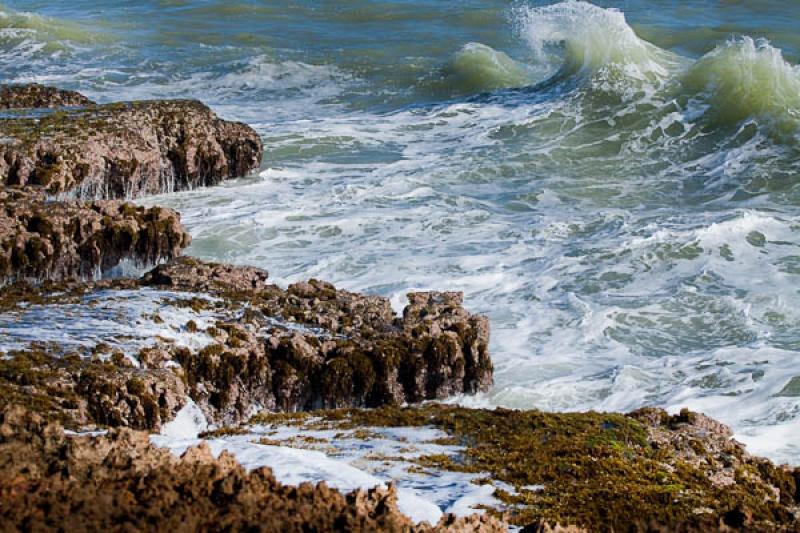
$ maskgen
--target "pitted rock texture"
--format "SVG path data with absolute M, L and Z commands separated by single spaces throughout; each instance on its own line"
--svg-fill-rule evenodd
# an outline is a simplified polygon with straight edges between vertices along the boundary
M 259 167 L 263 152 L 262 142 L 254 130 L 247 125 L 220 119 L 205 104 L 190 100 L 169 100 L 90 105 L 75 109 L 67 108 L 30 115 L 10 116 L 0 119 L 0 183 L 19 186 L 38 185 L 52 194 L 71 192 L 82 198 L 127 198 L 213 185 L 227 179 L 244 175 Z
M 27 84 L 23 85 L 0 85 L 0 110 L 11 109 L 38 108 L 50 108 L 93 105 L 93 102 L 78 92 L 63 90 L 38 84 Z
M 266 272 L 255 268 L 218 265 L 183 257 L 157 267 L 139 280 L 109 279 L 98 282 L 61 282 L 33 288 L 20 283 L 0 289 L 0 304 L 9 312 L 33 302 L 42 305 L 82 302 L 80 296 L 104 289 L 104 299 L 113 298 L 114 290 L 135 290 L 147 287 L 207 295 L 214 298 L 187 298 L 165 303 L 164 312 L 171 306 L 179 306 L 215 316 L 213 324 L 202 331 L 212 342 L 196 349 L 159 340 L 134 355 L 141 365 L 139 373 L 164 382 L 159 390 L 178 390 L 171 383 L 173 373 L 179 373 L 186 386 L 186 391 L 213 424 L 233 424 L 247 419 L 260 409 L 290 412 L 326 408 L 397 405 L 487 390 L 492 382 L 492 365 L 488 353 L 489 331 L 487 319 L 464 311 L 460 293 L 422 293 L 409 295 L 410 303 L 402 317 L 396 316 L 386 298 L 350 293 L 318 280 L 294 284 L 285 289 L 269 284 Z M 94 390 L 109 390 L 107 401 L 90 404 L 97 409 L 88 411 L 88 422 L 117 426 L 155 426 L 169 417 L 179 403 L 171 400 L 159 418 L 148 414 L 155 411 L 151 408 L 131 414 L 116 399 L 129 378 L 130 369 L 120 364 L 120 379 L 105 378 Z M 28 385 L 25 372 L 1 375 L 10 391 Z M 68 375 L 76 384 L 59 387 L 82 392 L 86 374 L 74 371 Z M 199 332 L 199 326 L 191 320 L 181 327 L 187 333 Z M 27 353 L 23 353 L 8 364 L 22 365 Z M 64 353 L 58 346 L 48 346 L 49 353 Z M 54 367 L 54 361 L 46 361 L 45 367 Z
M 118 201 L 50 201 L 43 192 L 27 189 L 0 188 L 0 281 L 30 278 L 58 280 L 68 278 L 90 278 L 97 272 L 107 271 L 126 259 L 142 264 L 154 264 L 161 260 L 175 258 L 190 242 L 190 237 L 181 224 L 179 215 L 175 211 L 157 207 L 145 208 Z
M 401 318 L 395 315 L 387 298 L 350 293 L 318 280 L 293 284 L 285 290 L 266 283 L 267 272 L 252 268 L 215 265 L 188 258 L 181 258 L 157 267 L 143 278 L 142 283 L 175 290 L 206 290 L 224 300 L 237 319 L 221 321 L 210 332 L 216 342 L 196 353 L 184 348 L 164 347 L 170 352 L 155 359 L 175 359 L 185 369 L 192 397 L 213 421 L 224 423 L 236 422 L 252 414 L 253 406 L 282 411 L 294 411 L 351 406 L 364 407 L 410 403 L 487 390 L 491 386 L 493 368 L 488 353 L 489 327 L 487 318 L 470 314 L 464 308 L 461 293 L 410 293 L 409 304 Z
M 741 444 L 731 438 L 731 429 L 709 417 L 685 410 L 675 416 L 656 408 L 646 408 L 626 415 L 615 413 L 548 413 L 535 410 L 475 409 L 429 403 L 405 408 L 349 409 L 290 414 L 261 413 L 248 422 L 277 428 L 289 425 L 302 437 L 305 431 L 325 430 L 334 433 L 369 428 L 435 427 L 448 435 L 439 441 L 457 443 L 463 447 L 458 455 L 434 453 L 414 459 L 430 476 L 440 476 L 443 471 L 471 473 L 499 488 L 494 495 L 502 504 L 489 504 L 489 512 L 528 532 L 566 531 L 617 532 L 800 532 L 799 468 L 776 465 L 767 460 L 750 455 Z M 232 432 L 236 428 L 226 428 L 218 432 Z
M 262 531 L 266 532 L 355 531 L 427 532 L 432 531 L 476 532 L 497 532 L 506 530 L 500 522 L 489 517 L 443 518 L 435 527 L 428 524 L 415 525 L 398 510 L 395 488 L 359 491 L 344 495 L 324 484 L 289 487 L 280 484 L 266 467 L 248 472 L 227 452 L 215 459 L 206 445 L 189 449 L 180 459 L 150 444 L 147 434 L 126 430 L 113 430 L 104 437 L 68 437 L 59 425 L 46 423 L 42 418 L 22 408 L 13 406 L 5 409 L 0 418 L 0 530 L 5 531 Z
M 11 352 L 0 360 L 0 409 L 13 404 L 24 404 L 49 420 L 57 420 L 71 428 L 99 425 L 157 431 L 186 404 L 187 393 L 180 369 L 156 369 L 145 371 L 133 367 L 121 353 L 108 354 L 104 361 L 101 357 L 102 348 L 91 358 L 83 358 L 76 354 L 55 354 L 43 347 L 36 349 Z
M 257 291 L 262 291 L 270 285 L 268 281 L 268 272 L 254 267 L 246 267 L 212 263 L 200 261 L 190 257 L 186 257 L 167 265 L 157 267 L 145 275 L 142 283 L 149 285 L 169 286 L 176 289 L 196 291 L 210 291 L 223 290 L 244 292 Z

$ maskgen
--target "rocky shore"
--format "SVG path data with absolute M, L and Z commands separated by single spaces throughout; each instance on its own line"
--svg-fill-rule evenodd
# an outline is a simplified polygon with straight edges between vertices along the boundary
M 350 293 L 316 280 L 291 285 L 285 290 L 268 283 L 268 274 L 263 270 L 206 263 L 190 258 L 181 258 L 156 268 L 139 279 L 118 279 L 94 283 L 74 282 L 52 283 L 39 287 L 17 284 L 7 288 L 0 308 L 10 321 L 24 313 L 47 308 L 58 311 L 94 301 L 101 294 L 105 305 L 113 306 L 139 291 L 146 299 L 168 294 L 168 300 L 158 304 L 163 314 L 171 307 L 186 309 L 192 319 L 168 325 L 198 339 L 194 344 L 179 344 L 163 339 L 141 346 L 134 342 L 91 341 L 81 346 L 36 343 L 11 351 L 0 363 L 0 384 L 5 398 L 35 398 L 50 407 L 46 411 L 75 429 L 89 423 L 158 431 L 164 421 L 170 420 L 189 398 L 198 404 L 210 422 L 225 424 L 240 422 L 262 409 L 291 412 L 322 408 L 398 405 L 487 390 L 492 382 L 492 368 L 488 353 L 488 325 L 486 319 L 464 311 L 459 293 L 412 293 L 402 317 L 396 317 L 387 299 Z M 163 324 L 164 318 L 153 315 L 138 318 Z M 50 327 L 67 329 L 56 317 Z
M 229 178 L 243 175 L 259 166 L 263 152 L 261 140 L 248 125 L 221 120 L 205 105 L 196 101 L 143 101 L 98 105 L 73 93 L 33 86 L 13 87 L 0 87 L 0 109 L 15 110 L 4 114 L 0 120 L 0 182 L 8 186 L 39 186 L 51 194 L 70 193 L 81 198 L 126 198 L 213 185 Z
M 174 258 L 190 243 L 190 236 L 181 225 L 179 215 L 172 210 L 156 207 L 147 209 L 120 201 L 96 201 L 86 202 L 49 200 L 43 191 L 30 188 L 0 188 L 0 280 L 6 282 L 21 279 L 49 279 L 90 278 L 115 267 L 124 259 L 145 265 Z
M 551 414 L 537 411 L 479 410 L 419 403 L 486 391 L 492 386 L 488 320 L 465 310 L 460 292 L 411 293 L 400 317 L 385 298 L 352 293 L 315 278 L 283 288 L 271 283 L 267 272 L 258 268 L 216 264 L 180 255 L 191 241 L 174 210 L 138 207 L 126 198 L 209 185 L 250 172 L 260 164 L 263 150 L 257 134 L 246 125 L 224 121 L 198 101 L 156 101 L 98 105 L 77 93 L 34 85 L 0 88 L 0 340 L 0 529 L 212 530 L 500 531 L 512 524 L 530 531 L 800 531 L 800 471 L 748 455 L 727 427 L 700 414 L 644 409 L 626 415 L 605 413 Z M 235 435 L 249 445 L 329 449 L 348 439 L 370 439 L 376 427 L 442 431 L 430 446 L 450 446 L 450 452 L 379 458 L 383 463 L 399 462 L 417 475 L 469 474 L 474 483 L 493 487 L 493 504 L 469 509 L 486 513 L 459 518 L 446 513 L 437 524 L 415 523 L 399 511 L 395 486 L 345 494 L 324 484 L 285 486 L 266 468 L 247 469 L 226 452 L 216 458 L 205 443 L 188 449 L 180 458 L 149 440 L 192 406 L 211 427 L 207 440 Z M 126 261 L 150 270 L 141 277 L 108 276 Z M 287 428 L 294 432 L 291 439 L 274 436 Z

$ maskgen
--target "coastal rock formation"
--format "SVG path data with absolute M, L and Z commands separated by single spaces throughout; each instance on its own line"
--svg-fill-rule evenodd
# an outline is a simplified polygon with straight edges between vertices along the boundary
M 89 359 L 74 353 L 63 355 L 53 353 L 44 348 L 12 352 L 0 360 L 0 392 L 3 406 L 15 404 L 26 405 L 48 419 L 57 420 L 71 427 L 98 425 L 159 431 L 162 424 L 172 419 L 177 411 L 186 404 L 186 388 L 179 372 L 171 369 L 160 369 L 144 372 L 135 368 L 120 352 L 104 354 L 105 349 L 101 345 Z
M 7 185 L 39 185 L 52 194 L 73 192 L 82 198 L 126 198 L 213 185 L 226 179 L 245 175 L 260 165 L 263 149 L 259 136 L 248 125 L 221 120 L 203 103 L 187 100 L 133 102 L 39 111 L 33 114 L 13 114 L 0 119 L 0 183 Z
M 0 401 L 5 402 L 27 390 L 45 398 L 53 390 L 74 391 L 73 403 L 89 402 L 82 415 L 74 418 L 70 426 L 88 423 L 156 429 L 180 408 L 175 374 L 186 383 L 186 393 L 197 403 L 211 422 L 226 424 L 244 421 L 260 409 L 290 412 L 319 408 L 366 407 L 407 403 L 487 390 L 492 382 L 492 366 L 488 352 L 489 329 L 487 318 L 465 312 L 460 293 L 422 293 L 409 295 L 410 303 L 402 317 L 396 316 L 386 298 L 349 293 L 317 280 L 294 284 L 285 289 L 267 283 L 268 273 L 256 268 L 212 264 L 185 257 L 158 266 L 138 281 L 128 279 L 108 280 L 97 283 L 68 283 L 38 288 L 11 285 L 2 291 L 8 313 L 34 302 L 47 307 L 86 301 L 83 297 L 102 290 L 105 298 L 113 302 L 115 291 L 141 291 L 149 287 L 169 294 L 186 293 L 188 297 L 159 304 L 163 312 L 185 308 L 213 317 L 213 324 L 201 331 L 195 321 L 163 326 L 201 335 L 208 340 L 203 347 L 191 347 L 160 340 L 131 354 L 141 367 L 135 370 L 147 390 L 146 399 L 129 400 L 131 371 L 126 358 L 104 359 L 106 372 L 99 383 L 87 388 L 86 369 L 80 366 L 66 372 L 61 368 L 59 346 L 43 348 L 53 357 L 40 359 L 34 371 L 0 374 L 5 388 L 18 392 Z M 63 381 L 56 387 L 33 383 L 27 374 L 51 374 L 57 370 Z M 32 351 L 22 351 L 3 364 L 19 367 Z M 118 366 L 119 378 L 112 378 L 114 365 Z M 95 354 L 82 353 L 84 360 Z
M 220 321 L 211 333 L 216 341 L 196 354 L 184 349 L 172 349 L 174 359 L 185 369 L 193 398 L 208 411 L 214 421 L 227 422 L 248 416 L 253 406 L 290 412 L 318 408 L 394 405 L 487 390 L 492 382 L 492 366 L 488 353 L 489 328 L 487 318 L 465 312 L 460 293 L 422 293 L 409 295 L 410 303 L 402 317 L 396 317 L 387 299 L 337 290 L 333 285 L 317 280 L 290 285 L 287 290 L 266 283 L 267 272 L 252 268 L 214 265 L 184 257 L 158 267 L 144 277 L 143 284 L 190 291 L 207 291 L 224 299 L 231 306 L 242 309 L 236 321 Z
M 395 488 L 359 491 L 344 495 L 324 484 L 289 487 L 280 484 L 266 467 L 248 472 L 227 452 L 215 459 L 206 445 L 190 449 L 180 458 L 150 444 L 147 434 L 127 430 L 113 430 L 103 437 L 68 437 L 59 425 L 46 422 L 39 416 L 19 407 L 7 407 L 0 417 L 0 526 L 3 531 L 37 531 L 55 528 L 70 531 L 244 531 L 365 531 L 426 532 L 434 531 L 483 532 L 504 532 L 503 524 L 492 518 L 475 516 L 459 519 L 447 515 L 435 527 L 425 523 L 416 525 L 398 511 Z
M 685 410 L 674 416 L 660 409 L 646 408 L 626 415 L 610 413 L 545 413 L 540 411 L 488 410 L 427 404 L 405 408 L 387 407 L 369 410 L 348 409 L 289 415 L 262 413 L 249 422 L 278 430 L 290 424 L 295 440 L 275 444 L 304 446 L 304 430 L 340 432 L 369 428 L 435 427 L 449 436 L 434 443 L 450 442 L 464 447 L 459 455 L 436 453 L 415 457 L 413 466 L 437 476 L 443 471 L 470 473 L 497 487 L 493 495 L 503 503 L 489 511 L 528 531 L 657 532 L 666 531 L 701 532 L 711 531 L 800 532 L 800 469 L 777 465 L 747 453 L 744 446 L 732 439 L 730 428 L 706 416 Z M 388 462 L 406 460 L 402 458 L 385 458 Z
M 0 189 L 0 281 L 29 278 L 42 279 L 86 278 L 113 267 L 126 258 L 142 264 L 153 264 L 161 260 L 173 258 L 190 243 L 190 237 L 181 224 L 179 215 L 174 211 L 157 207 L 145 208 L 118 201 L 49 201 L 41 190 Z
M 38 84 L 27 84 L 23 85 L 0 85 L 0 110 L 32 108 L 51 108 L 93 105 L 93 102 L 78 92 L 63 90 Z

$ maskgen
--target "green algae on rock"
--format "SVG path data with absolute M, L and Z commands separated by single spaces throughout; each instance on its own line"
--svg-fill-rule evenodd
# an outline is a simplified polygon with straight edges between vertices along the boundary
M 291 412 L 317 408 L 370 407 L 445 398 L 453 394 L 483 392 L 492 384 L 492 367 L 488 352 L 489 323 L 485 317 L 469 314 L 463 307 L 460 293 L 421 293 L 409 295 L 410 303 L 402 317 L 396 316 L 385 298 L 354 294 L 317 280 L 295 284 L 285 290 L 267 283 L 268 275 L 264 270 L 207 263 L 191 258 L 180 258 L 157 267 L 139 280 L 119 279 L 91 283 L 71 282 L 35 288 L 13 285 L 0 290 L 4 313 L 34 303 L 58 308 L 58 300 L 77 301 L 101 290 L 113 302 L 115 291 L 160 291 L 186 293 L 187 298 L 159 303 L 163 311 L 185 307 L 209 313 L 215 321 L 201 333 L 194 319 L 184 324 L 165 324 L 165 328 L 179 327 L 190 333 L 203 334 L 211 343 L 193 348 L 155 339 L 153 344 L 129 354 L 142 366 L 137 371 L 158 381 L 165 369 L 178 373 L 186 386 L 186 394 L 194 400 L 212 423 L 232 424 L 248 419 L 258 408 Z M 126 426 L 127 417 L 101 411 L 93 414 L 92 422 Z M 129 370 L 122 366 L 115 384 L 126 383 Z M 25 385 L 11 375 L 9 387 Z M 213 297 L 213 301 L 191 297 L 198 293 Z M 168 382 L 158 390 L 175 389 Z M 145 417 L 157 423 L 163 418 Z
M 337 410 L 295 414 L 262 413 L 249 421 L 254 424 L 297 425 L 311 429 L 346 429 L 380 427 L 437 427 L 465 448 L 461 456 L 427 455 L 416 460 L 422 468 L 481 474 L 486 482 L 501 482 L 515 489 L 495 491 L 505 507 L 489 511 L 531 531 L 546 531 L 550 527 L 571 525 L 593 531 L 710 531 L 736 529 L 751 531 L 800 531 L 800 469 L 793 470 L 747 454 L 743 446 L 732 439 L 729 428 L 705 416 L 687 411 L 671 416 L 661 409 L 647 408 L 626 415 L 609 413 L 546 413 L 538 411 L 486 410 L 437 405 L 426 405 L 406 408 L 390 407 L 368 410 Z
M 164 100 L 94 105 L 87 103 L 81 107 L 10 114 L 0 117 L 0 183 L 7 185 L 35 185 L 43 187 L 51 194 L 70 193 L 89 198 L 126 198 L 212 185 L 227 179 L 245 175 L 260 165 L 264 149 L 259 136 L 248 125 L 221 120 L 204 104 L 191 100 Z
M 257 404 L 269 409 L 292 411 L 329 407 L 394 405 L 487 390 L 492 382 L 492 367 L 488 352 L 489 327 L 486 317 L 472 315 L 465 310 L 460 293 L 417 293 L 409 295 L 410 303 L 400 318 L 396 316 L 385 298 L 350 293 L 318 280 L 290 285 L 287 290 L 266 284 L 267 272 L 251 268 L 210 264 L 187 258 L 182 258 L 157 267 L 143 278 L 142 283 L 170 289 L 208 291 L 238 307 L 246 307 L 237 323 L 221 324 L 212 331 L 219 341 L 195 354 L 177 350 L 174 357 L 186 370 L 191 387 L 208 392 L 207 401 L 213 405 L 229 404 L 233 395 L 246 391 L 259 391 L 259 397 L 235 402 L 240 417 L 245 414 L 244 406 Z M 268 338 L 260 338 L 255 332 L 272 330 Z
M 90 425 L 96 426 L 129 427 L 135 429 L 159 430 L 162 424 L 170 420 L 186 402 L 186 389 L 179 372 L 170 369 L 142 370 L 134 368 L 121 354 L 114 354 L 105 361 L 98 357 L 86 358 L 74 353 L 65 355 L 54 354 L 45 348 L 11 351 L 6 357 L 0 358 L 0 408 L 15 404 L 23 405 L 48 420 L 56 420 L 70 428 L 76 429 Z
M 35 108 L 53 108 L 91 105 L 95 103 L 76 91 L 63 90 L 34 83 L 21 85 L 0 85 L 0 110 Z
M 100 201 L 86 202 L 49 200 L 43 192 L 31 189 L 0 188 L 0 280 L 7 282 L 18 279 L 55 280 L 70 278 L 90 278 L 116 266 L 126 258 L 144 266 L 175 257 L 190 243 L 190 237 L 181 224 L 179 215 L 172 210 L 157 207 L 145 208 L 118 201 Z
M 68 436 L 60 425 L 48 422 L 38 415 L 18 406 L 7 406 L 0 415 L 0 528 L 4 531 L 39 531 L 57 528 L 72 531 L 286 531 L 385 531 L 419 533 L 438 531 L 469 532 L 500 532 L 506 528 L 492 517 L 472 516 L 460 519 L 448 514 L 437 524 L 415 524 L 398 510 L 396 490 L 393 486 L 343 494 L 322 483 L 288 487 L 278 482 L 267 467 L 248 472 L 228 453 L 215 458 L 206 444 L 189 449 L 179 458 L 151 444 L 147 434 L 124 429 L 97 436 Z

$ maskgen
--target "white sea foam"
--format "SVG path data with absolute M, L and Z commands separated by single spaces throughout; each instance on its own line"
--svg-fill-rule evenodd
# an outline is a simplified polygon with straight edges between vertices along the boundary
M 207 430 L 209 426 L 207 419 L 203 413 L 193 400 L 188 399 L 186 404 L 175 416 L 171 421 L 163 425 L 160 434 L 163 437 L 170 439 L 181 440 L 198 438 L 199 434 Z
M 256 444 L 245 438 L 215 439 L 207 441 L 213 453 L 217 456 L 224 451 L 231 452 L 245 468 L 252 469 L 266 466 L 270 468 L 277 479 L 286 485 L 297 485 L 303 482 L 317 482 L 324 481 L 328 486 L 345 491 L 360 489 L 369 489 L 385 485 L 382 480 L 364 471 L 351 466 L 345 462 L 331 459 L 322 452 L 278 446 Z M 442 517 L 442 512 L 437 506 L 422 498 L 413 490 L 401 487 L 398 491 L 398 508 L 416 522 L 426 521 L 434 525 Z M 196 439 L 175 439 L 164 436 L 152 436 L 152 440 L 156 445 L 168 448 L 178 456 L 188 448 L 202 442 Z
M 87 350 L 102 342 L 121 351 L 136 364 L 138 352 L 141 348 L 162 342 L 199 349 L 211 343 L 213 339 L 203 331 L 215 323 L 219 316 L 211 311 L 195 311 L 188 306 L 168 304 L 169 301 L 197 298 L 214 301 L 205 294 L 180 293 L 148 289 L 135 290 L 100 291 L 81 297 L 76 302 L 20 305 L 15 309 L 0 314 L 0 351 L 8 351 L 28 348 L 31 343 L 53 343 L 62 350 Z M 188 331 L 186 325 L 192 319 L 198 327 L 198 331 Z
M 437 522 L 443 511 L 461 516 L 483 512 L 480 505 L 502 505 L 494 496 L 495 486 L 473 483 L 481 475 L 441 471 L 429 471 L 411 468 L 413 459 L 429 454 L 457 455 L 464 450 L 459 446 L 436 444 L 436 440 L 447 436 L 435 428 L 359 428 L 370 432 L 370 439 L 365 439 L 356 432 L 338 429 L 310 429 L 294 426 L 256 426 L 251 427 L 251 433 L 211 440 L 209 444 L 216 455 L 227 449 L 247 468 L 269 466 L 280 481 L 287 484 L 298 484 L 304 481 L 326 481 L 329 485 L 343 490 L 364 489 L 380 486 L 389 481 L 397 483 L 400 510 L 417 521 Z M 156 445 L 167 447 L 177 454 L 201 441 L 192 438 L 186 439 L 179 436 L 166 436 L 151 436 Z M 293 447 L 257 444 L 264 436 L 272 442 L 294 442 Z M 503 489 L 513 493 L 513 487 L 501 483 Z

